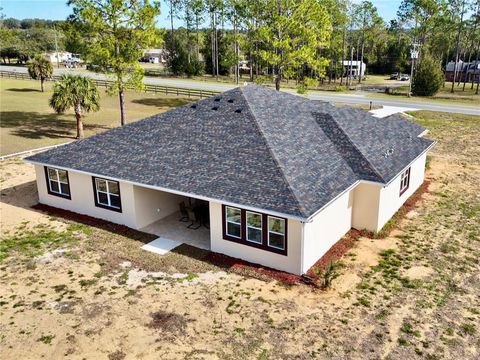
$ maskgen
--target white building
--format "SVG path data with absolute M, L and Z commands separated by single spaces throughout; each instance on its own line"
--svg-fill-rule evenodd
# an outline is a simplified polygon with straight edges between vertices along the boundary
M 361 110 L 347 107 L 337 108 L 332 105 L 253 85 L 249 85 L 118 128 L 26 158 L 35 166 L 39 199 L 41 203 L 102 219 L 247 261 L 296 274 L 303 274 L 352 228 L 379 231 L 423 182 L 426 156 L 434 142 L 423 138 L 425 129 L 401 117 L 378 119 Z

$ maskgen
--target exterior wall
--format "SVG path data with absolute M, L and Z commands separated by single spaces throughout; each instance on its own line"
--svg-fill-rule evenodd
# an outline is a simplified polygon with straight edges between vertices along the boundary
M 185 198 L 179 195 L 133 185 L 135 210 L 136 222 L 136 228 L 142 228 L 175 212 L 179 211 L 179 203 Z
M 38 192 L 40 203 L 90 216 L 95 217 L 134 228 L 136 228 L 136 223 L 133 185 L 126 183 L 120 183 L 120 192 L 121 196 L 122 212 L 118 212 L 101 208 L 95 206 L 93 185 L 91 176 L 69 171 L 68 173 L 70 186 L 71 200 L 48 194 L 45 176 L 44 167 L 39 165 L 35 165 Z
M 366 229 L 373 231 L 376 231 L 378 224 L 380 193 L 382 186 L 380 185 L 365 183 L 361 183 L 354 188 L 354 203 L 352 215 L 352 227 L 359 230 Z
M 305 273 L 320 258 L 344 235 L 351 229 L 352 212 L 352 208 L 354 197 L 354 190 L 351 190 L 342 195 L 314 217 L 311 222 L 304 223 L 304 241 L 302 273 Z
M 424 154 L 411 165 L 409 188 L 399 197 L 400 187 L 401 175 L 397 176 L 389 185 L 381 189 L 380 193 L 379 212 L 377 231 L 381 229 L 385 224 L 397 211 L 403 204 L 423 183 L 425 175 L 426 154 Z
M 269 267 L 299 275 L 302 273 L 301 264 L 301 260 L 302 248 L 301 244 L 303 223 L 299 221 L 288 219 L 287 234 L 287 256 L 283 255 L 226 240 L 223 239 L 222 224 L 222 204 L 217 202 L 210 202 L 210 223 L 211 245 L 211 250 L 215 252 L 222 253 L 229 256 L 242 259 L 253 263 L 257 263 Z

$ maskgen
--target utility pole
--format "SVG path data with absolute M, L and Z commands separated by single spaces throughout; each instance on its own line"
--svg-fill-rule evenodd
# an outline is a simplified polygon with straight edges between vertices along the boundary
M 463 26 L 464 9 L 465 5 L 465 0 L 463 0 L 462 3 L 461 12 L 460 23 L 458 27 L 458 30 L 456 44 L 456 53 L 454 71 L 451 90 L 451 93 L 454 93 L 454 88 L 456 80 L 458 61 L 459 63 L 459 53 L 460 39 Z M 463 62 L 462 64 L 462 69 L 463 67 Z
M 412 47 L 411 52 L 411 71 L 409 84 L 409 88 L 408 97 L 410 97 L 412 93 L 412 87 L 414 72 L 415 60 L 418 59 L 418 52 L 417 47 L 421 46 L 420 45 L 416 43 L 411 44 Z
M 59 61 L 59 55 L 58 48 L 57 35 L 55 25 L 53 25 L 54 32 L 55 48 L 56 52 L 57 68 L 60 68 Z

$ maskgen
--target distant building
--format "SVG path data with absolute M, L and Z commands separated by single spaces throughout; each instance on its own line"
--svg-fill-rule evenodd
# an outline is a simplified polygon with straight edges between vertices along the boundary
M 68 68 L 75 68 L 81 65 L 82 62 L 79 54 L 75 54 L 68 52 L 64 51 L 60 51 L 57 53 L 58 52 L 53 52 L 45 53 L 43 57 L 55 65 L 58 63 L 59 64 Z
M 365 76 L 366 64 L 360 61 L 355 61 L 345 60 L 347 61 L 343 61 L 343 65 L 346 76 L 350 76 L 355 78 L 359 76 L 360 74 L 363 78 L 364 74 Z
M 73 55 L 73 54 L 69 52 L 62 51 L 60 52 L 53 52 L 45 53 L 44 56 L 46 59 L 53 63 L 57 63 L 57 61 L 60 63 L 62 63 L 71 59 Z
M 467 63 L 459 60 L 457 64 L 456 73 L 457 71 L 456 78 L 455 76 L 456 81 L 465 81 L 470 82 L 475 79 L 475 82 L 478 82 L 480 78 L 480 61 L 475 61 Z M 445 77 L 447 81 L 453 81 L 455 69 L 455 61 L 450 61 L 445 68 Z
M 155 64 L 166 63 L 166 57 L 167 53 L 165 49 L 149 49 L 145 50 L 144 55 L 142 58 L 142 62 L 147 62 Z

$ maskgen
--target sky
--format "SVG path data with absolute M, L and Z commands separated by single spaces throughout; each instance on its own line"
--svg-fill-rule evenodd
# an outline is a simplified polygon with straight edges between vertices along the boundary
M 66 4 L 66 0 L 1 0 L 0 5 L 3 9 L 2 12 L 6 18 L 12 17 L 17 19 L 30 18 L 38 18 L 54 20 L 65 20 L 72 10 Z M 387 22 L 394 18 L 397 10 L 402 0 L 371 0 L 373 4 L 377 7 L 379 14 Z M 168 10 L 163 0 L 162 3 L 161 14 L 158 20 L 159 27 L 169 27 Z M 178 19 L 175 23 L 175 27 L 183 24 Z M 359 2 L 362 0 L 354 0 L 354 2 Z

